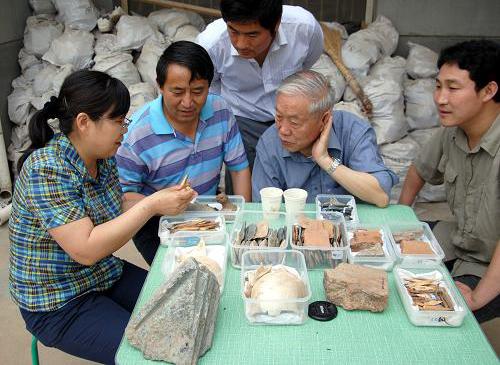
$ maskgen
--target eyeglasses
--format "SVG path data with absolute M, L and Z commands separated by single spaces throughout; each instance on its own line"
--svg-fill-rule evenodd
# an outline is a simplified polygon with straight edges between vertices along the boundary
M 132 120 L 126 117 L 124 117 L 121 127 L 122 127 L 122 131 L 125 132 L 126 132 L 128 127 L 132 121 Z

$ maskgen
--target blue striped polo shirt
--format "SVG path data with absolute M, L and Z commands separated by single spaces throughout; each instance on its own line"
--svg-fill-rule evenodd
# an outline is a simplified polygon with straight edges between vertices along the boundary
M 173 128 L 164 115 L 162 96 L 146 104 L 131 117 L 132 121 L 116 156 L 122 188 L 123 192 L 136 192 L 146 195 L 150 195 L 156 191 L 179 183 L 184 175 L 188 174 L 191 187 L 201 194 L 210 195 L 215 194 L 220 178 L 220 173 L 223 161 L 231 171 L 239 171 L 249 166 L 241 137 L 233 114 L 225 101 L 219 95 L 209 94 L 206 102 L 202 109 L 194 141 Z

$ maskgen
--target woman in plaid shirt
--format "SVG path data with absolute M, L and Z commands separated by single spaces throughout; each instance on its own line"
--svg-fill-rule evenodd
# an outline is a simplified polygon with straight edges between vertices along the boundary
M 129 206 L 122 206 L 122 197 L 114 156 L 127 129 L 126 116 L 130 102 L 129 92 L 122 82 L 102 72 L 83 70 L 66 77 L 58 97 L 53 97 L 31 120 L 29 128 L 32 145 L 20 161 L 20 174 L 15 186 L 12 215 L 9 224 L 11 245 L 9 286 L 12 297 L 20 309 L 28 330 L 46 346 L 55 347 L 76 356 L 103 363 L 113 363 L 115 354 L 146 276 L 148 272 L 111 255 L 128 242 L 144 223 L 157 214 L 175 215 L 183 211 L 196 193 L 178 186 L 162 190 Z M 60 133 L 54 134 L 47 121 L 58 117 Z

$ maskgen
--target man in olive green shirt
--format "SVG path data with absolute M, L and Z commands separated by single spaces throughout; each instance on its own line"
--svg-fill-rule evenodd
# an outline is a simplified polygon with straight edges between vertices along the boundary
M 400 197 L 400 203 L 411 205 L 424 183 L 439 184 L 445 183 L 447 202 L 456 220 L 448 238 L 440 237 L 440 243 L 444 250 L 448 268 L 453 267 L 452 273 L 460 290 L 479 322 L 500 316 L 500 264 L 490 265 L 495 249 L 499 244 L 500 236 L 500 69 L 500 45 L 492 41 L 467 41 L 442 50 L 438 62 L 439 74 L 436 81 L 434 100 L 438 108 L 442 127 L 432 138 L 410 167 Z M 499 248 L 495 255 L 500 255 Z

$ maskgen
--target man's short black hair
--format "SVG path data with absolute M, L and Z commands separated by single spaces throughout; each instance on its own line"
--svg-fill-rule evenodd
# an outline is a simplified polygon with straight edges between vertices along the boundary
M 276 26 L 281 19 L 283 5 L 281 0 L 221 0 L 220 4 L 220 8 L 224 21 L 241 22 L 245 23 L 248 22 L 258 21 L 261 26 L 274 34 Z
M 201 46 L 195 43 L 188 41 L 179 41 L 171 44 L 163 53 L 159 59 L 156 68 L 157 82 L 161 89 L 164 85 L 167 75 L 168 66 L 171 64 L 175 64 L 183 66 L 187 68 L 191 71 L 191 81 L 197 79 L 207 80 L 210 86 L 214 73 L 214 67 L 211 58 L 205 49 Z
M 459 43 L 449 47 L 441 51 L 438 61 L 439 69 L 444 64 L 456 64 L 460 69 L 468 71 L 470 79 L 475 82 L 476 92 L 485 87 L 489 82 L 494 81 L 500 87 L 500 43 L 490 40 L 472 40 Z M 500 102 L 500 89 L 492 99 L 496 102 Z

